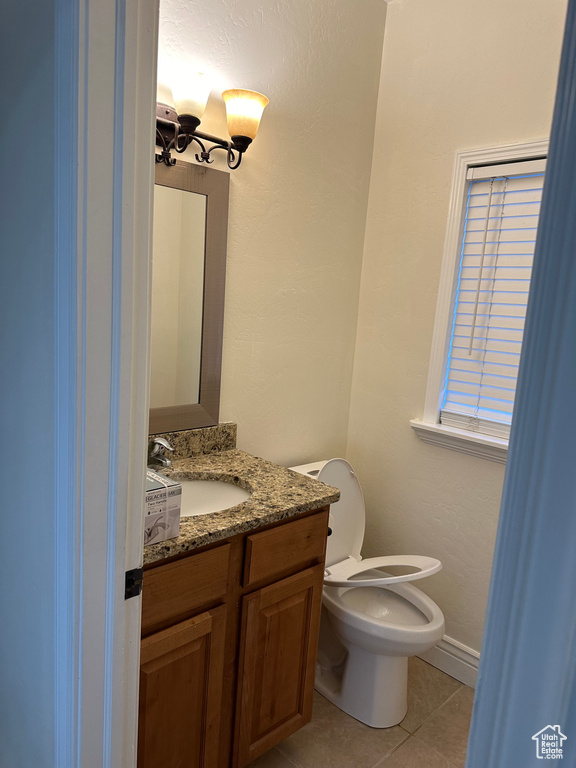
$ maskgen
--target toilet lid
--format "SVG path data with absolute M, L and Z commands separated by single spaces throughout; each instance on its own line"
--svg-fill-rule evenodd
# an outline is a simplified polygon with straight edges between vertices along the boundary
M 341 494 L 339 501 L 331 505 L 329 525 L 332 531 L 327 540 L 326 567 L 341 562 L 351 556 L 359 561 L 365 528 L 365 507 L 362 491 L 354 471 L 349 463 L 345 459 L 335 458 L 326 462 L 318 474 L 317 479 L 322 482 L 339 489 Z

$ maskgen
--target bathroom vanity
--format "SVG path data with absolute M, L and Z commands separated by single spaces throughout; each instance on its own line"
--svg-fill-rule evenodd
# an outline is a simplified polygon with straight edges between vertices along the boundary
M 323 579 L 329 504 L 338 500 L 338 491 L 266 461 L 233 449 L 223 452 L 176 460 L 169 473 L 172 477 L 223 480 L 240 485 L 251 492 L 249 500 L 233 508 L 182 520 L 180 537 L 145 548 L 143 596 L 138 768 L 195 768 L 241 768 L 310 721 Z
M 178 160 L 175 166 L 156 165 L 152 320 L 150 433 L 166 438 L 174 450 L 172 467 L 158 471 L 184 482 L 182 502 L 191 516 L 182 518 L 179 537 L 144 548 L 138 768 L 243 768 L 310 720 L 321 605 L 329 505 L 339 499 L 339 491 L 279 466 L 236 450 L 236 425 L 218 424 L 223 325 L 229 174 Z M 199 515 L 200 485 L 191 481 L 223 481 L 251 493 L 247 502 Z

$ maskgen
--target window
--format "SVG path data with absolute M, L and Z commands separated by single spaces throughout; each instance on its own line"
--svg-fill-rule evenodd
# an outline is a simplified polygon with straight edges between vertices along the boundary
M 452 329 L 444 401 L 441 407 L 440 423 L 500 437 L 509 436 L 533 258 L 545 167 L 545 160 L 531 161 L 469 168 L 467 176 L 469 181 L 456 301 Z
M 504 461 L 510 428 L 545 168 L 546 143 L 538 142 L 528 145 L 458 154 L 457 158 L 424 418 L 411 424 L 424 440 L 500 461 Z

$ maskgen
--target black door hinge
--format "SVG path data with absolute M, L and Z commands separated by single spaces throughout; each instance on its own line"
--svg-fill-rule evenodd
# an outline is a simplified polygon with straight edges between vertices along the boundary
M 126 572 L 125 577 L 125 599 L 130 599 L 141 594 L 143 582 L 143 568 L 139 567 Z

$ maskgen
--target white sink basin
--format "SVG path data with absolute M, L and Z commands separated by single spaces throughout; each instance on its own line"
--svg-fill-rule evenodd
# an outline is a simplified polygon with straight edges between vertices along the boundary
M 251 493 L 240 487 L 227 482 L 212 480 L 192 480 L 180 480 L 182 487 L 181 517 L 195 516 L 224 510 L 237 505 L 245 501 L 250 497 Z

